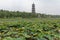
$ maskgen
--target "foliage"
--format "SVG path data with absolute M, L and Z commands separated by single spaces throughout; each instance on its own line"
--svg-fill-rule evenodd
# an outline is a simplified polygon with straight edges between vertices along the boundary
M 30 13 L 26 12 L 25 12 L 13 11 L 1 10 L 0 11 L 0 18 L 13 18 L 17 17 L 28 18 L 29 18 L 33 17 L 31 18 L 36 17 L 38 16 L 35 14 Z
M 0 18 L 14 18 L 18 17 L 27 18 L 39 18 L 37 17 L 42 18 L 60 18 L 60 15 L 48 15 L 44 14 L 36 13 L 25 12 L 15 11 L 10 11 L 4 10 L 0 10 Z
M 10 18 L 6 19 L 0 18 L 0 40 L 60 40 L 60 30 L 59 32 L 60 28 L 60 19 L 51 19 L 43 18 L 45 19 L 33 18 L 28 19 L 26 18 Z

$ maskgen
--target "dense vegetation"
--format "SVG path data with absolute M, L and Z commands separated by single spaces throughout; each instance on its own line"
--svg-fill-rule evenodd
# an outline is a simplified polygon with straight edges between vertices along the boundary
M 0 11 L 0 18 L 10 18 L 21 17 L 26 18 L 37 17 L 37 15 L 35 14 L 30 13 L 26 12 L 25 12 L 13 11 L 1 10 Z
M 34 14 L 33 13 L 25 12 L 13 11 L 1 10 L 0 11 L 0 18 L 13 18 L 17 17 L 28 18 L 38 18 L 36 17 L 43 18 L 60 18 L 60 15 L 47 15 L 38 13 Z
M 48 15 L 37 13 L 36 14 L 25 12 L 14 11 L 0 10 L 0 40 L 60 40 L 60 16 L 58 15 Z
M 6 18 L 8 19 L 4 18 L 6 19 L 0 18 L 0 40 L 60 40 L 60 19 L 51 19 L 53 18 L 49 19 L 45 18 L 39 18 L 41 19 L 37 18 L 28 18 L 30 19 L 24 18 Z

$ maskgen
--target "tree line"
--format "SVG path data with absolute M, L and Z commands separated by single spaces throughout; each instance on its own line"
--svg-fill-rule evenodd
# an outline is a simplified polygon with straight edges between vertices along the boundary
M 37 15 L 35 14 L 30 13 L 26 12 L 22 12 L 16 11 L 10 11 L 4 10 L 0 10 L 0 18 L 6 18 L 17 17 L 27 18 L 32 17 L 37 17 Z
M 42 18 L 46 18 L 50 17 L 51 19 L 51 17 L 56 18 L 60 18 L 60 15 L 48 15 L 37 13 L 32 13 L 26 12 L 14 11 L 2 10 L 0 10 L 0 18 L 12 18 L 16 17 L 29 18 L 38 18 L 36 17 Z

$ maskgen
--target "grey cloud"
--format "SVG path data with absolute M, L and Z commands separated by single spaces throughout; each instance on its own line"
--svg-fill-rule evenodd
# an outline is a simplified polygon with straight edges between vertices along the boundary
M 60 0 L 0 0 L 0 9 L 10 10 L 21 11 L 31 12 L 31 6 L 33 2 L 35 3 L 36 7 L 36 12 L 41 13 L 52 14 L 56 14 L 60 15 Z

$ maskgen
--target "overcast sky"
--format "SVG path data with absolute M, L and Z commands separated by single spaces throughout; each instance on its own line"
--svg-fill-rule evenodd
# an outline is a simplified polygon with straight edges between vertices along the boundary
M 51 14 L 57 15 L 55 14 L 60 15 L 60 0 L 0 0 L 0 9 L 8 10 L 21 11 L 31 12 L 32 4 L 34 2 L 36 7 L 34 8 L 36 8 L 36 12 L 40 13 Z

